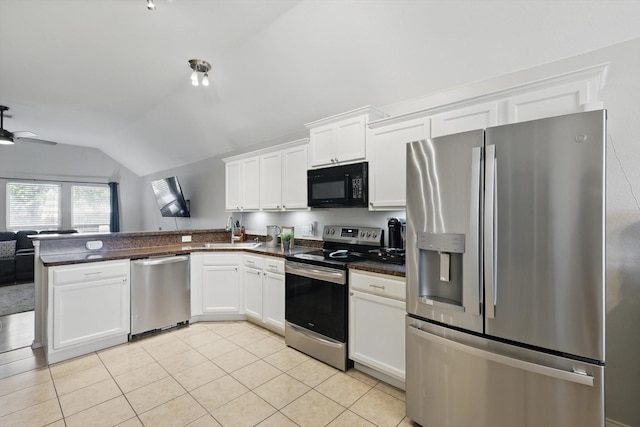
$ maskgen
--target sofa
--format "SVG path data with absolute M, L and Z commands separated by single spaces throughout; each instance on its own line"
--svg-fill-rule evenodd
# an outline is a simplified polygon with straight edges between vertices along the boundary
M 34 280 L 34 248 L 31 239 L 27 236 L 38 234 L 63 234 L 76 233 L 76 230 L 46 230 L 39 232 L 36 230 L 22 230 L 17 232 L 5 231 L 0 231 L 0 285 L 6 285 L 26 282 L 30 282 Z

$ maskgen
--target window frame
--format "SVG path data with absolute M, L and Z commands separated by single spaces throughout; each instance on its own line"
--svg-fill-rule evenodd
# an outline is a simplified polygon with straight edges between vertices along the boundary
M 43 181 L 35 180 L 31 181 L 15 179 L 6 180 L 5 189 L 6 193 L 5 208 L 5 224 L 6 230 L 11 231 L 29 230 L 34 229 L 40 230 L 53 229 L 57 229 L 61 227 L 63 222 L 63 212 L 62 207 L 63 193 L 62 182 Z M 14 185 L 30 186 L 51 187 L 57 187 L 57 202 L 56 223 L 19 225 L 12 225 L 11 205 L 12 193 L 10 187 Z

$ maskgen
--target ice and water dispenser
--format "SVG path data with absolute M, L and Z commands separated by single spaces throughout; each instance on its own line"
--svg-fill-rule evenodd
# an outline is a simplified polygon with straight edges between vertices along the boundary
M 430 304 L 447 304 L 451 306 L 457 306 L 463 309 L 463 255 L 465 251 L 465 234 L 418 232 L 417 237 L 417 244 L 419 251 L 419 295 L 423 303 Z

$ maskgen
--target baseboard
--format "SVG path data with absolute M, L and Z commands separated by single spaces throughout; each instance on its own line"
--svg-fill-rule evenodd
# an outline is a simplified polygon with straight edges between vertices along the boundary
M 611 419 L 607 418 L 605 423 L 606 427 L 633 427 Z

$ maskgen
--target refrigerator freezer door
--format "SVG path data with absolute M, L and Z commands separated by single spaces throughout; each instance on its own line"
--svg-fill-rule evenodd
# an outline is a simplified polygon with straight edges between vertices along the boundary
M 487 307 L 486 334 L 564 353 L 581 356 L 600 361 L 604 361 L 604 249 L 605 137 L 606 111 L 594 111 L 486 129 L 487 158 L 495 151 L 495 159 L 488 158 L 486 164 L 486 183 L 491 186 L 490 176 L 495 176 L 495 188 L 486 188 L 484 258 L 485 283 L 488 303 L 495 302 L 494 307 Z
M 418 316 L 482 333 L 483 325 L 481 309 L 482 290 L 480 280 L 480 215 L 482 180 L 482 149 L 484 142 L 484 130 L 480 130 L 414 142 L 407 145 L 407 271 L 407 311 Z
M 407 318 L 407 375 L 406 380 L 407 416 L 421 425 L 432 427 L 604 427 L 604 367 L 563 358 L 488 340 L 468 334 Z

